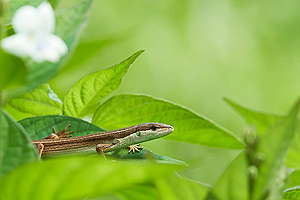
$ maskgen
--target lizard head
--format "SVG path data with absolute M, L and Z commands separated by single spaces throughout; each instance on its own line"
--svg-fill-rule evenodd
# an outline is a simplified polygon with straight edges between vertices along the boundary
M 124 137 L 116 139 L 112 146 L 106 150 L 110 151 L 122 148 L 125 148 L 131 145 L 137 144 L 155 139 L 165 136 L 171 133 L 174 129 L 172 126 L 160 123 L 146 123 L 131 127 L 130 126 L 131 133 L 128 135 Z
M 145 124 L 141 124 L 137 130 L 132 136 L 141 142 L 151 140 L 165 136 L 171 133 L 174 129 L 172 126 L 160 123 L 143 123 Z

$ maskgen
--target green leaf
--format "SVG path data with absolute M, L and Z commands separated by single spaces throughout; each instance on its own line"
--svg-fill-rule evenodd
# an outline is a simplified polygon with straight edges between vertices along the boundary
M 72 135 L 75 136 L 80 136 L 98 132 L 102 132 L 105 130 L 103 129 L 98 127 L 86 121 L 76 118 L 66 116 L 56 115 L 51 115 L 47 116 L 41 116 L 29 118 L 24 119 L 18 122 L 25 128 L 25 129 L 32 140 L 39 139 L 49 136 L 52 132 L 53 128 L 57 130 L 57 131 L 62 130 L 70 125 L 69 131 L 73 131 Z
M 70 89 L 65 97 L 64 102 L 64 114 L 76 117 L 86 115 L 90 110 L 95 108 L 99 102 L 101 100 L 108 95 L 113 91 L 118 88 L 124 75 L 125 75 L 129 67 L 143 51 L 138 51 L 130 57 L 118 64 L 107 69 L 103 70 L 90 74 L 86 76 L 80 80 Z
M 283 200 L 300 200 L 300 186 L 297 186 L 293 188 L 290 188 L 284 191 L 283 196 Z
M 1 176 L 17 167 L 22 164 L 37 160 L 38 157 L 34 147 L 31 143 L 31 140 L 29 139 L 25 130 L 10 117 L 7 114 L 0 110 L 0 129 L 1 127 L 0 136 L 0 176 Z
M 157 180 L 156 182 L 156 186 L 159 192 L 161 198 L 159 199 L 168 200 L 183 200 L 181 199 L 188 200 L 199 200 L 203 199 L 206 195 L 207 191 L 207 187 L 195 182 L 179 177 L 174 176 L 170 176 L 170 177 L 162 179 Z
M 285 116 L 281 116 L 273 114 L 265 113 L 253 110 L 240 105 L 231 100 L 226 98 L 225 100 L 246 122 L 248 124 L 252 127 L 255 128 L 256 132 L 259 136 L 263 136 L 267 131 L 269 128 L 273 127 L 276 123 L 277 122 L 285 118 L 283 117 Z M 298 127 L 296 132 L 297 132 L 296 136 L 290 149 L 289 148 L 288 156 L 286 160 L 287 167 L 296 168 L 300 167 L 300 127 Z M 273 134 L 272 131 L 268 137 L 272 137 Z
M 254 126 L 258 134 L 261 135 L 265 133 L 267 129 L 275 124 L 278 120 L 282 119 L 282 117 L 277 115 L 264 113 L 256 111 L 253 110 L 240 105 L 239 105 L 233 101 L 227 98 L 224 98 L 224 101 L 228 103 L 249 125 Z
M 243 148 L 243 144 L 229 132 L 210 121 L 186 109 L 172 103 L 147 96 L 139 95 L 119 95 L 113 97 L 99 107 L 93 117 L 92 122 L 106 129 L 114 129 L 119 127 L 123 127 L 146 122 L 159 122 L 169 124 L 175 128 L 174 132 L 166 137 L 164 138 L 185 142 L 214 147 L 217 147 L 239 149 Z
M 158 178 L 171 174 L 174 170 L 179 168 L 171 165 L 165 165 L 148 162 L 112 162 L 107 160 L 103 160 L 98 156 L 92 157 L 74 157 L 48 160 L 43 162 L 30 164 L 23 167 L 19 168 L 4 178 L 0 184 L 1 191 L 0 195 L 0 199 L 10 200 L 15 199 L 20 199 L 24 200 L 28 199 L 32 200 L 44 198 L 42 200 L 61 199 L 77 199 L 97 197 L 116 192 L 134 185 L 152 182 Z
M 272 136 L 265 134 L 264 137 L 260 138 L 259 148 L 258 151 L 263 159 L 263 161 L 259 169 L 254 190 L 253 197 L 254 200 L 260 200 L 267 196 L 273 192 L 271 188 L 275 187 L 279 187 L 280 185 L 277 181 L 277 179 L 283 166 L 283 162 L 286 156 L 288 149 L 294 138 L 297 121 L 297 116 L 299 111 L 300 103 L 300 99 L 294 106 L 291 110 L 288 116 L 281 120 L 269 129 L 267 133 L 272 134 Z
M 82 0 L 77 4 L 68 8 L 58 9 L 56 12 L 56 28 L 55 33 L 64 40 L 70 52 L 62 58 L 59 62 L 55 63 L 46 62 L 40 63 L 36 63 L 32 62 L 27 65 L 29 71 L 27 79 L 27 85 L 29 88 L 33 88 L 41 84 L 46 82 L 55 75 L 59 68 L 63 63 L 66 59 L 72 50 L 76 43 L 83 24 L 86 22 L 87 14 L 91 6 L 92 0 Z
M 7 110 L 18 120 L 23 118 L 36 116 L 41 115 L 58 114 L 62 114 L 62 104 L 55 93 L 53 92 L 48 84 L 44 84 L 30 92 L 18 97 L 11 99 L 6 107 L 6 111 Z
M 213 195 L 216 199 L 229 200 L 247 200 L 249 199 L 248 192 L 248 169 L 244 152 L 241 152 L 239 156 L 231 163 L 217 182 L 213 187 L 212 191 Z

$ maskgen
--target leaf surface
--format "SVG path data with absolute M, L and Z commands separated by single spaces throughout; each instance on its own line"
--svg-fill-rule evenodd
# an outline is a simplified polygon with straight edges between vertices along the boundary
M 11 99 L 6 107 L 6 111 L 7 110 L 18 120 L 24 118 L 36 116 L 40 115 L 61 114 L 62 112 L 62 102 L 58 99 L 57 95 L 53 92 L 48 84 L 45 84 L 40 86 L 32 91 L 24 94 L 24 95 Z
M 92 73 L 84 77 L 76 83 L 74 85 L 68 92 L 64 100 L 64 114 L 75 117 L 87 115 L 90 109 L 95 109 L 100 100 L 101 100 L 108 95 L 113 91 L 118 88 L 124 75 L 125 75 L 129 67 L 143 51 L 138 51 L 130 57 L 123 61 L 119 64 L 113 66 L 107 69 Z

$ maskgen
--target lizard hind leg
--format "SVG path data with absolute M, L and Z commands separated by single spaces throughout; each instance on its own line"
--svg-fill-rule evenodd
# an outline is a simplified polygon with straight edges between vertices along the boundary
M 71 126 L 71 124 L 68 124 L 63 130 L 59 131 L 56 130 L 54 126 L 52 129 L 52 134 L 45 138 L 46 139 L 53 139 L 68 138 L 73 136 L 71 135 L 73 132 L 74 131 L 69 131 L 69 129 Z
M 36 144 L 38 150 L 39 158 L 41 158 L 43 153 L 44 147 L 45 146 L 41 143 L 37 143 L 39 144 Z
M 104 157 L 104 159 L 106 159 L 105 152 L 109 151 L 109 147 L 113 146 L 113 144 L 97 144 L 96 147 L 96 151 Z

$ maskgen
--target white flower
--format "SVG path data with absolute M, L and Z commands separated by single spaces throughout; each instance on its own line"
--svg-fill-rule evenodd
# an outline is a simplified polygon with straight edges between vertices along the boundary
M 52 8 L 49 3 L 45 2 L 36 8 L 31 6 L 24 6 L 18 9 L 13 17 L 12 24 L 16 34 L 6 38 L 2 40 L 1 47 L 7 51 L 20 57 L 28 57 L 32 58 L 35 62 L 41 62 L 46 61 L 55 62 L 59 61 L 60 57 L 66 53 L 68 49 L 66 45 L 63 40 L 53 34 L 55 25 L 55 16 Z

